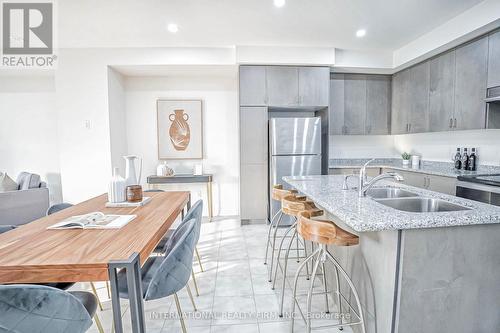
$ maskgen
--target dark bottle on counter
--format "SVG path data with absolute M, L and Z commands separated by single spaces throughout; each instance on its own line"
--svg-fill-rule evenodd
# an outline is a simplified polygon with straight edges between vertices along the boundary
M 464 151 L 462 155 L 462 169 L 464 170 L 468 170 L 469 164 L 469 156 L 467 152 L 468 149 L 466 148 L 464 148 Z
M 461 168 L 462 163 L 461 158 L 461 149 L 459 148 L 457 148 L 457 151 L 454 157 L 455 169 L 456 169 L 460 170 Z
M 468 170 L 471 171 L 476 171 L 477 169 L 477 157 L 478 159 L 476 152 L 476 148 L 472 148 L 472 151 L 470 157 L 469 155 L 469 159 Z

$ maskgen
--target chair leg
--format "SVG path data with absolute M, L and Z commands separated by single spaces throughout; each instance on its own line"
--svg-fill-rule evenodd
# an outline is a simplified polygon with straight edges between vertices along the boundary
M 174 294 L 174 299 L 176 304 L 177 310 L 179 317 L 181 325 L 182 331 L 183 333 L 187 333 L 182 311 L 179 299 L 177 295 L 177 293 Z
M 99 333 L 104 333 L 104 330 L 101 322 L 97 314 L 98 313 L 95 313 L 94 318 L 93 318 L 98 329 Z
M 201 258 L 198 251 L 197 247 L 195 247 L 195 252 L 197 259 L 198 263 L 200 267 L 201 272 L 205 272 L 204 271 L 202 264 Z
M 108 295 L 108 298 L 111 299 L 111 293 L 109 281 L 104 282 L 106 283 L 106 287 Z
M 269 277 L 268 281 L 271 282 L 272 280 L 272 274 L 274 262 L 274 256 L 276 241 L 277 231 L 282 219 L 283 215 L 283 213 L 281 213 L 277 221 L 273 234 L 272 246 L 271 259 L 271 266 L 269 272 Z
M 93 293 L 96 297 L 97 299 L 98 305 L 101 311 L 103 311 L 103 307 L 101 302 L 97 293 L 97 291 L 93 282 L 90 282 L 91 288 Z
M 191 274 L 193 282 L 195 289 L 196 295 L 199 296 L 200 296 L 198 287 L 194 272 L 192 270 Z
M 195 312 L 198 311 L 192 294 L 191 290 L 188 283 L 187 285 L 186 283 L 186 289 L 190 299 L 193 306 L 193 308 Z
M 365 328 L 363 312 L 360 301 L 359 296 L 353 282 L 347 273 L 333 256 L 326 249 L 324 245 L 321 245 L 321 247 L 326 256 L 335 266 L 342 275 L 347 282 L 355 299 L 356 303 L 359 313 L 355 313 L 358 317 L 360 321 L 361 328 L 361 332 L 364 333 L 366 332 Z
M 324 311 L 328 314 L 330 313 L 329 309 L 328 290 L 326 273 L 325 264 L 326 263 L 322 262 L 322 271 L 324 288 L 325 296 L 325 301 L 326 311 Z
M 290 239 L 285 256 L 283 271 L 282 278 L 283 278 L 282 285 L 281 296 L 279 312 L 279 317 L 283 317 L 283 312 L 284 296 L 286 283 L 287 273 L 288 260 L 290 252 L 291 247 L 293 243 L 294 237 L 298 237 L 298 235 L 296 229 L 295 229 L 291 239 Z M 306 263 L 307 265 L 307 260 Z
M 292 304 L 291 313 L 291 332 L 293 333 L 294 329 L 295 309 L 295 308 L 297 301 L 296 297 L 297 291 L 297 285 L 299 276 L 305 265 L 305 264 L 314 259 L 314 257 L 319 251 L 319 249 L 317 249 L 308 256 L 299 266 L 295 274 L 293 286 Z
M 275 288 L 275 286 L 278 268 L 281 264 L 280 263 L 281 252 L 283 247 L 284 242 L 289 232 L 295 229 L 295 224 L 291 226 L 290 226 L 283 235 L 280 242 L 276 259 L 276 265 L 274 274 L 274 278 L 272 288 L 273 291 Z
M 311 318 L 312 296 L 314 288 L 314 283 L 319 265 L 324 259 L 323 258 L 324 256 L 323 251 L 320 251 L 318 258 L 316 260 L 312 273 L 312 277 L 310 281 L 310 285 L 309 290 L 307 296 L 307 310 L 306 314 L 307 314 L 306 328 L 306 332 L 309 333 L 311 332 Z
M 275 219 L 281 211 L 279 211 L 271 218 L 268 230 L 268 233 L 266 245 L 266 251 L 265 256 L 264 265 L 267 265 L 268 252 L 270 243 L 271 243 L 271 232 L 273 228 L 273 223 Z

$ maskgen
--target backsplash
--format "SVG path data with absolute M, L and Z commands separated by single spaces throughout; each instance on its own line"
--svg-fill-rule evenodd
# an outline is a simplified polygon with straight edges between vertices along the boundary
M 471 130 L 469 131 L 443 132 L 400 135 L 362 136 L 330 136 L 330 151 L 329 158 L 399 158 L 402 152 L 421 155 L 423 160 L 445 162 L 451 162 L 451 158 L 455 153 L 457 147 L 474 147 L 478 148 L 479 164 L 500 166 L 500 130 Z

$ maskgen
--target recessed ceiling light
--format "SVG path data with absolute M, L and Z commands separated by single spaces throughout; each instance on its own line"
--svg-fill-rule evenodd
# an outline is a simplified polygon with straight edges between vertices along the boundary
M 284 6 L 285 4 L 285 0 L 274 0 L 274 5 L 279 8 Z
M 167 26 L 167 30 L 172 33 L 174 33 L 178 32 L 178 25 L 174 23 L 169 23 Z
M 356 31 L 356 37 L 360 38 L 365 36 L 366 34 L 366 30 L 364 29 L 360 29 Z

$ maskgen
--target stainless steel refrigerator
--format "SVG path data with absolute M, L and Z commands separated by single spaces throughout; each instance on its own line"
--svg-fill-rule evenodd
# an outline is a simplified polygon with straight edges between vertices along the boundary
M 321 164 L 322 160 L 321 155 L 321 117 L 308 117 L 306 118 L 271 118 L 269 121 L 269 186 L 269 220 L 273 217 L 280 208 L 280 204 L 270 198 L 273 185 L 282 183 L 285 188 L 290 188 L 283 182 L 282 177 L 286 176 L 317 175 L 321 175 Z M 292 223 L 291 218 L 284 216 L 281 225 L 288 225 Z

